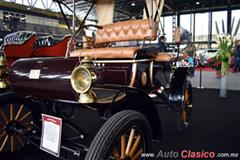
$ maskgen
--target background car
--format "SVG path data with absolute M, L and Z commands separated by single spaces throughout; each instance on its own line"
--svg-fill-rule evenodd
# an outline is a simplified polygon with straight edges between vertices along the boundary
M 195 67 L 198 67 L 200 63 L 201 66 L 207 66 L 208 64 L 208 60 L 211 58 L 215 57 L 217 55 L 218 49 L 203 49 L 205 50 L 200 50 L 196 51 L 196 55 L 195 59 L 196 63 L 195 61 Z

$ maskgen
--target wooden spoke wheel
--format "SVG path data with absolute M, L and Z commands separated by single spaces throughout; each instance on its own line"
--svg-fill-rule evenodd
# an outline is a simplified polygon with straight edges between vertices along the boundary
M 126 132 L 122 133 L 121 137 L 115 144 L 112 150 L 112 157 L 111 155 L 109 159 L 120 160 L 137 160 L 142 156 L 140 155 L 144 152 L 145 148 L 144 140 L 142 138 L 143 136 L 140 131 L 137 130 L 139 129 L 131 128 L 132 129 L 128 132 Z M 119 145 L 118 143 L 119 143 L 121 144 Z
M 185 86 L 184 93 L 184 95 L 183 93 L 184 98 L 182 103 L 181 110 L 178 115 L 177 120 L 177 127 L 179 132 L 184 132 L 189 126 L 191 121 L 192 109 L 192 87 L 190 82 L 188 80 Z
M 147 120 L 144 115 L 135 111 L 129 110 L 125 110 L 127 111 L 122 111 L 116 114 L 109 119 L 101 128 L 90 145 L 89 150 L 84 160 L 94 160 L 98 159 L 111 160 L 134 160 L 145 159 L 141 157 L 142 153 L 148 153 L 151 149 L 151 139 L 152 141 L 151 130 Z
M 0 107 L 0 155 L 3 154 L 9 154 L 13 155 L 18 152 L 22 150 L 25 146 L 26 142 L 24 138 L 22 136 L 22 132 L 33 122 L 32 113 L 24 104 L 14 103 L 9 103 L 5 104 L 1 104 Z

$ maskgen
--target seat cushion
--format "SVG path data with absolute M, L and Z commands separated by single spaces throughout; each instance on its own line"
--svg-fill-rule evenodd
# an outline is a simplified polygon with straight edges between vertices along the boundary
M 162 52 L 158 53 L 158 54 L 155 59 L 155 62 L 170 62 L 173 57 L 172 56 L 170 53 Z
M 70 55 L 70 57 L 86 57 L 86 56 L 90 57 L 94 59 L 94 58 L 99 59 L 131 59 L 135 58 L 135 54 L 136 54 L 139 48 L 137 47 L 112 47 L 110 48 L 104 48 L 86 49 L 82 49 L 73 51 Z

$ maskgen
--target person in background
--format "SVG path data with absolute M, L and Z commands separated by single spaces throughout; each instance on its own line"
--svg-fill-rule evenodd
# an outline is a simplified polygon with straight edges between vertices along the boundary
M 188 53 L 184 52 L 183 55 L 184 62 L 185 60 L 187 64 L 186 65 L 190 66 L 189 69 L 189 73 L 188 73 L 190 77 L 194 77 L 194 71 L 193 73 L 194 67 L 194 61 L 192 57 L 191 56 L 190 57 Z
M 166 39 L 165 36 L 161 36 L 159 39 L 158 43 L 159 47 L 159 52 L 167 52 L 167 49 L 165 43 L 166 43 Z
M 192 59 L 191 60 L 192 62 L 192 67 L 190 69 L 190 76 L 193 77 L 194 77 L 195 71 L 194 59 L 196 51 L 196 48 L 194 44 L 189 40 L 186 47 L 184 48 L 183 53 L 186 53 L 188 56 L 188 60 Z
M 234 58 L 233 72 L 237 72 L 240 71 L 240 40 L 237 40 L 236 48 L 236 52 Z

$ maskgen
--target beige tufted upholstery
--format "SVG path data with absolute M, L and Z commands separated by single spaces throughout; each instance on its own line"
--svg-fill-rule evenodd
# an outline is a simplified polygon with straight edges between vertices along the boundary
M 152 20 L 131 20 L 127 21 L 117 22 L 116 23 L 105 25 L 104 24 L 103 29 L 98 29 L 96 33 L 96 42 L 97 44 L 101 43 L 116 42 L 126 41 L 139 40 L 155 40 L 157 37 L 157 24 Z

